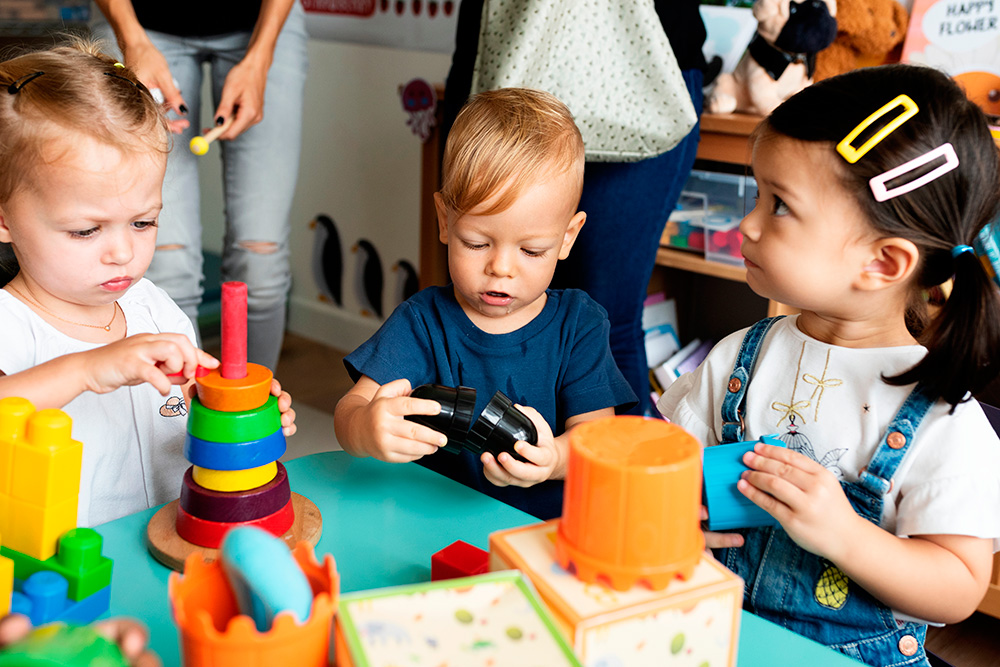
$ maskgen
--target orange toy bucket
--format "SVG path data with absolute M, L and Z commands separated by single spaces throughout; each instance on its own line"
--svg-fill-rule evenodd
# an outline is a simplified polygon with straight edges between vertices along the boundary
M 314 596 L 309 619 L 300 625 L 292 616 L 279 615 L 268 632 L 260 634 L 249 616 L 241 615 L 234 595 L 218 560 L 206 564 L 198 551 L 186 559 L 184 574 L 173 573 L 169 580 L 168 590 L 174 619 L 179 628 L 183 662 L 186 667 L 269 667 L 275 665 L 294 665 L 298 667 L 327 667 L 329 660 L 332 622 L 338 599 L 339 584 L 333 557 L 327 554 L 321 566 L 315 559 L 312 546 L 306 542 L 300 542 L 293 551 L 293 555 L 309 581 Z
M 589 584 L 602 577 L 618 590 L 625 590 L 641 581 L 656 591 L 665 588 L 674 577 L 688 578 L 697 564 L 705 542 L 700 528 L 701 464 L 699 441 L 679 427 L 663 421 L 629 416 L 602 418 L 579 425 L 570 432 L 570 450 L 562 516 L 555 544 L 558 564 Z

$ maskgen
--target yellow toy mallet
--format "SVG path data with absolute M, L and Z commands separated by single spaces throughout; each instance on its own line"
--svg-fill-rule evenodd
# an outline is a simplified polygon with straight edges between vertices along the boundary
M 189 147 L 192 153 L 198 156 L 204 156 L 209 150 L 210 144 L 220 135 L 228 129 L 232 122 L 234 116 L 230 116 L 222 125 L 215 127 L 211 129 L 203 135 L 192 138 L 189 144 Z

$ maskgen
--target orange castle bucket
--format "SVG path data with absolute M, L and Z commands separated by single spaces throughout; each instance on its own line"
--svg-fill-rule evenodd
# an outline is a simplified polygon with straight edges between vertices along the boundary
M 332 622 L 338 600 L 339 582 L 333 557 L 327 554 L 322 564 L 317 563 L 311 544 L 299 541 L 292 553 L 309 582 L 314 595 L 309 619 L 300 625 L 289 615 L 278 615 L 268 633 L 259 633 L 252 618 L 240 614 L 236 599 L 219 561 L 204 562 L 199 552 L 192 553 L 185 562 L 184 574 L 173 573 L 169 579 L 168 590 L 173 615 L 179 630 L 184 667 L 269 667 L 275 665 L 294 665 L 298 667 L 324 667 L 328 664 Z
M 555 541 L 558 564 L 589 584 L 604 578 L 615 590 L 626 590 L 641 581 L 656 591 L 665 588 L 676 576 L 687 580 L 699 561 L 705 542 L 700 526 L 701 484 L 700 442 L 681 428 L 660 420 L 628 416 L 601 418 L 579 425 L 570 432 L 570 452 L 565 487 L 563 513 Z

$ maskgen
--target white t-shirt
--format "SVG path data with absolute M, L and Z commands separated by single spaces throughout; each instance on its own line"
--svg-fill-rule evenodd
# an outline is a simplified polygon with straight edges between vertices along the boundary
M 73 420 L 71 437 L 84 443 L 77 524 L 81 526 L 92 526 L 163 503 L 178 497 L 187 463 L 183 456 L 187 409 L 179 386 L 173 385 L 170 397 L 164 397 L 149 384 L 121 388 L 106 394 L 85 392 L 62 408 Z M 95 349 L 102 345 L 76 340 L 57 330 L 5 290 L 0 289 L 0 368 L 8 376 L 63 355 Z M 183 333 L 195 342 L 194 330 L 190 320 L 165 293 L 143 278 L 123 295 L 118 302 L 126 319 L 128 336 L 144 333 Z
M 923 346 L 854 349 L 821 343 L 800 331 L 796 325 L 797 315 L 777 321 L 763 342 L 747 394 L 744 438 L 748 440 L 767 434 L 780 434 L 791 448 L 804 452 L 846 481 L 857 482 L 860 470 L 868 464 L 887 427 L 914 386 L 892 386 L 881 380 L 913 367 L 927 352 Z M 898 468 L 883 507 L 881 527 L 898 536 L 929 534 L 955 534 L 994 539 L 994 551 L 1000 550 L 1000 441 L 977 401 L 962 403 L 949 415 L 950 406 L 938 400 L 924 418 L 905 457 Z M 723 339 L 696 370 L 677 379 L 658 402 L 659 410 L 708 446 L 719 444 L 722 431 L 721 407 L 745 329 Z

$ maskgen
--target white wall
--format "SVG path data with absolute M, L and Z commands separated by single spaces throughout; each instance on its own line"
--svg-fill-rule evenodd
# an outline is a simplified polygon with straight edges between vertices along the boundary
M 393 264 L 403 258 L 418 267 L 419 229 L 420 140 L 409 130 L 397 90 L 412 78 L 423 78 L 432 83 L 444 81 L 450 64 L 450 55 L 310 40 L 302 155 L 298 186 L 291 216 L 292 284 L 288 330 L 348 352 L 372 335 L 381 322 L 372 316 L 363 316 L 355 294 L 354 279 L 357 255 L 349 250 L 360 237 L 370 240 L 380 253 L 384 274 L 383 315 L 387 315 L 395 305 Z M 311 269 L 314 233 L 309 224 L 321 212 L 335 220 L 344 248 L 344 274 L 343 307 L 321 302 Z M 219 151 L 210 151 L 202 165 L 202 213 L 205 249 L 217 251 L 221 248 L 223 217 Z

